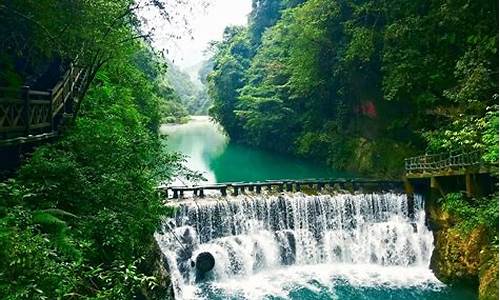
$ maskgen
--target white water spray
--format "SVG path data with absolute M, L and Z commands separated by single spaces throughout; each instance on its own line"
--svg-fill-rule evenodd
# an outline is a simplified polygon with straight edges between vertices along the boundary
M 349 270 L 361 265 L 364 269 L 374 268 L 403 272 L 401 268 L 411 268 L 424 272 L 426 280 L 433 275 L 428 269 L 433 247 L 433 235 L 425 225 L 425 214 L 422 198 L 416 195 L 414 201 L 408 201 L 406 195 L 390 193 L 378 194 L 348 194 L 309 196 L 299 193 L 291 195 L 245 195 L 220 199 L 211 199 L 183 202 L 174 217 L 166 223 L 177 237 L 167 231 L 157 235 L 157 240 L 168 258 L 177 298 L 191 298 L 198 282 L 209 280 L 227 290 L 229 283 L 239 279 L 252 278 L 270 273 L 279 274 L 284 268 L 307 270 L 319 266 L 323 272 Z M 190 261 L 203 252 L 209 252 L 215 259 L 215 268 L 208 274 L 197 274 Z M 293 276 L 282 276 L 283 280 L 292 280 Z

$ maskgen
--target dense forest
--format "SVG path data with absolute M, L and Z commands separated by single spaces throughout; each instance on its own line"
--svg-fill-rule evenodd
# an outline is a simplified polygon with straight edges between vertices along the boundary
M 157 188 L 158 182 L 183 172 L 178 155 L 165 153 L 163 143 L 157 132 L 161 119 L 183 117 L 185 113 L 175 100 L 177 96 L 165 80 L 165 60 L 148 45 L 148 34 L 140 31 L 140 23 L 135 13 L 139 7 L 132 1 L 23 1 L 0 2 L 0 80 L 4 86 L 15 89 L 24 84 L 48 88 L 52 83 L 41 80 L 48 67 L 56 62 L 63 69 L 66 62 L 71 61 L 90 71 L 91 80 L 84 98 L 79 104 L 78 116 L 64 124 L 59 140 L 39 147 L 30 154 L 15 175 L 0 183 L 0 299 L 131 299 L 140 295 L 164 297 L 165 291 L 159 292 L 160 288 L 166 286 L 167 278 L 154 272 L 159 253 L 152 234 L 159 228 L 162 217 L 170 213 L 161 203 Z M 143 1 L 142 4 L 158 9 L 166 19 L 170 16 L 165 8 L 155 1 Z
M 194 69 L 199 69 L 198 71 L 197 78 L 193 79 L 185 71 L 179 70 L 181 69 L 169 61 L 168 65 L 170 70 L 166 74 L 168 82 L 178 96 L 178 101 L 186 110 L 188 115 L 208 115 L 208 109 L 211 104 L 208 94 L 206 84 L 206 79 L 208 74 L 211 70 L 212 65 L 210 60 L 201 62 L 199 65 L 194 65 Z
M 226 27 L 223 41 L 214 45 L 214 68 L 208 77 L 209 93 L 214 103 L 210 110 L 211 116 L 220 123 L 233 141 L 323 162 L 336 169 L 367 176 L 400 178 L 404 171 L 404 158 L 427 153 L 479 153 L 485 163 L 498 164 L 498 1 L 431 1 L 313 0 L 297 1 L 275 0 L 254 0 L 248 27 Z M 471 198 L 459 192 L 447 193 L 441 189 L 435 207 L 429 214 L 435 235 L 435 247 L 431 268 L 442 282 L 479 285 L 479 299 L 498 299 L 498 194 L 495 185 L 492 194 Z
M 319 160 L 337 169 L 354 171 L 363 174 L 396 177 L 400 176 L 405 157 L 425 153 L 481 151 L 486 161 L 498 162 L 498 3 L 494 1 L 351 1 L 311 0 L 305 1 L 255 0 L 248 27 L 230 27 L 226 29 L 223 41 L 215 45 L 214 70 L 209 76 L 209 92 L 214 101 L 210 114 L 221 123 L 233 141 Z

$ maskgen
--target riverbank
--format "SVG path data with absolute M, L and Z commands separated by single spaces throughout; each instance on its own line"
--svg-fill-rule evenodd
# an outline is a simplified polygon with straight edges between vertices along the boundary
M 467 206 L 468 198 L 454 194 L 448 194 L 444 196 L 438 196 L 430 194 L 426 206 L 429 225 L 434 235 L 434 248 L 430 266 L 437 278 L 448 285 L 469 286 L 477 291 L 478 300 L 491 300 L 498 299 L 499 278 L 498 267 L 498 194 L 492 195 L 483 199 L 472 199 L 476 203 L 471 206 Z M 481 202 L 485 203 L 491 208 L 481 208 Z M 453 205 L 460 205 L 460 210 L 456 210 Z M 451 203 L 453 196 L 459 202 Z

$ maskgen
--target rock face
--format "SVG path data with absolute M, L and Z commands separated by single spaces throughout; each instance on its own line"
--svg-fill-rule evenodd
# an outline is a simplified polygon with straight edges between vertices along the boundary
M 498 299 L 498 248 L 492 247 L 487 237 L 485 228 L 478 227 L 467 233 L 460 231 L 457 227 L 457 221 L 451 216 L 440 208 L 439 205 L 431 200 L 427 205 L 427 212 L 429 224 L 434 234 L 434 240 L 435 248 L 431 260 L 431 268 L 438 279 L 445 283 L 450 284 L 469 285 L 478 289 L 479 300 L 489 300 Z
M 140 268 L 144 273 L 155 278 L 157 284 L 154 288 L 144 287 L 136 297 L 136 299 L 151 300 L 167 300 L 174 299 L 173 287 L 170 280 L 168 268 L 167 259 L 159 247 L 156 241 L 153 237 L 151 240 L 151 249 L 148 256 L 146 258 Z
M 482 251 L 481 256 L 481 263 L 479 273 L 480 282 L 479 287 L 479 300 L 495 300 L 499 299 L 499 276 L 498 272 L 499 268 L 499 263 L 498 248 L 494 247 L 490 247 Z

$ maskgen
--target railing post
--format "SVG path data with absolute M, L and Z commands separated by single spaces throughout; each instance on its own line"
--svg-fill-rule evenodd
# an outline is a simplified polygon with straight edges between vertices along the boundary
M 55 130 L 55 120 L 53 114 L 53 89 L 49 90 L 49 102 L 50 100 L 49 107 L 49 114 L 51 126 L 51 132 L 54 132 Z
M 22 89 L 23 105 L 23 115 L 22 117 L 24 122 L 24 126 L 25 136 L 29 135 L 30 127 L 30 96 L 29 98 L 30 87 L 25 85 Z
M 468 197 L 472 197 L 474 193 L 474 190 L 472 176 L 470 173 L 466 173 L 465 176 L 466 189 L 466 193 Z

